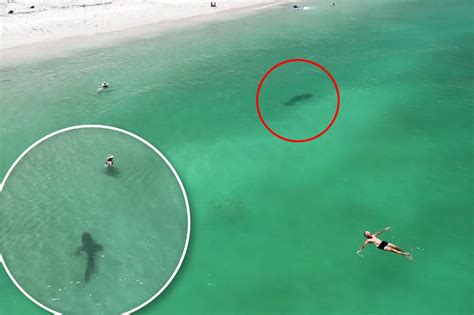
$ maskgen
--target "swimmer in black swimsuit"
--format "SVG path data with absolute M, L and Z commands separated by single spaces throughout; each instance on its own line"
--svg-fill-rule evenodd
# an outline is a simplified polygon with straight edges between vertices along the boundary
M 114 160 L 113 162 L 114 156 L 109 154 L 106 158 L 105 165 L 106 167 L 113 168 L 114 164 L 113 166 Z
M 382 250 L 389 251 L 409 258 L 411 257 L 409 253 L 404 251 L 399 247 L 398 246 L 388 242 L 380 240 L 377 236 L 391 228 L 387 227 L 386 228 L 374 234 L 372 234 L 368 231 L 364 232 L 364 237 L 366 237 L 366 239 L 359 250 L 357 251 L 357 255 L 358 254 L 363 250 L 366 245 L 370 243 L 374 245 L 378 248 Z
M 376 247 L 382 250 L 386 249 L 385 248 L 388 244 L 389 243 L 385 241 L 381 241 L 381 243 Z

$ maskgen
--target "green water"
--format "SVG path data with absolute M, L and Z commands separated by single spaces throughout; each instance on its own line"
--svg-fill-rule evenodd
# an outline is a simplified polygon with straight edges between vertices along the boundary
M 190 202 L 193 226 L 188 254 L 176 278 L 158 299 L 138 314 L 472 314 L 474 306 L 472 187 L 473 143 L 474 26 L 472 1 L 338 1 L 335 8 L 318 3 L 308 3 L 314 10 L 293 11 L 282 8 L 263 10 L 246 18 L 197 27 L 123 45 L 79 53 L 70 57 L 1 69 L 0 170 L 5 172 L 18 155 L 35 140 L 56 129 L 84 123 L 106 124 L 129 130 L 151 142 L 169 158 L 184 182 Z M 341 112 L 335 124 L 324 137 L 310 143 L 294 144 L 275 139 L 259 122 L 255 108 L 255 92 L 261 76 L 276 62 L 295 57 L 313 59 L 332 73 L 341 91 Z M 325 93 L 327 78 L 315 72 L 314 84 L 302 87 L 301 74 L 309 69 L 287 69 L 268 82 L 264 114 L 278 131 L 290 136 L 304 137 L 322 129 L 324 120 L 333 113 L 333 92 Z M 380 229 L 387 225 L 393 228 L 382 237 L 413 253 L 412 261 L 369 247 L 361 258 L 354 253 L 363 241 L 362 231 Z M 3 275 L 0 279 L 0 314 L 42 314 Z M 280 105 L 292 97 L 291 84 L 296 94 L 313 93 L 313 99 L 288 107 Z M 111 82 L 110 93 L 95 95 L 98 82 Z
M 335 87 L 329 77 L 320 69 L 314 65 L 304 62 L 292 62 L 283 65 L 271 72 L 262 85 L 259 97 L 259 107 L 263 118 L 266 124 L 275 132 L 279 135 L 291 139 L 305 139 L 310 138 L 322 132 L 333 118 L 335 114 L 337 105 L 337 96 Z
M 146 301 L 162 288 L 176 269 L 182 255 L 187 233 L 187 214 L 182 192 L 174 175 L 163 160 L 155 152 L 139 141 L 116 131 L 100 129 L 80 129 L 66 132 L 49 139 L 37 146 L 22 159 L 8 179 L 0 203 L 2 210 L 2 252 L 10 271 L 21 286 L 34 298 L 51 309 L 69 314 L 121 313 L 132 309 Z M 89 280 L 85 281 L 86 255 L 79 255 L 75 252 L 81 245 L 81 235 L 85 232 L 91 233 L 93 239 L 104 248 L 94 256 L 95 266 Z M 117 158 L 113 168 L 105 168 L 103 162 L 108 152 L 113 152 Z

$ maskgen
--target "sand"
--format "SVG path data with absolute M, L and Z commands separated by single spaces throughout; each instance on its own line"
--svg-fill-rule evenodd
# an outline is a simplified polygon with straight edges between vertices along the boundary
M 0 0 L 1 48 L 3 50 L 25 45 L 55 41 L 62 39 L 83 36 L 89 36 L 120 31 L 146 25 L 168 21 L 179 20 L 192 17 L 205 16 L 224 11 L 239 11 L 234 9 L 265 7 L 283 1 L 269 0 L 241 0 L 237 1 L 231 0 L 217 1 L 217 8 L 210 7 L 210 1 L 204 0 L 168 0 L 164 1 L 146 0 L 9 0 Z M 10 9 L 14 12 L 9 14 Z

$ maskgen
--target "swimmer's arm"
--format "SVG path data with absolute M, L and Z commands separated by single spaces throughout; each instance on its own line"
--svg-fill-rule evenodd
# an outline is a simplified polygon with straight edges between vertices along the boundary
M 380 231 L 375 233 L 374 235 L 376 236 L 390 229 L 390 227 L 388 227 L 384 228 L 384 229 Z
M 357 254 L 361 252 L 369 242 L 367 239 L 365 242 L 364 240 L 364 242 L 361 246 L 359 250 L 358 249 Z

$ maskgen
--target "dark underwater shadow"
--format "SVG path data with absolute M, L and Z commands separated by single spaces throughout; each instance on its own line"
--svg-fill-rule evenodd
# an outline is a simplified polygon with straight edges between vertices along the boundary
M 91 278 L 92 274 L 94 274 L 96 270 L 96 257 L 100 251 L 104 251 L 104 247 L 93 239 L 90 233 L 84 232 L 81 237 L 82 241 L 82 245 L 76 250 L 76 255 L 83 253 L 86 258 L 86 266 L 84 274 L 84 284 L 87 284 Z
M 310 93 L 305 93 L 303 94 L 297 95 L 293 97 L 287 101 L 283 103 L 282 104 L 286 106 L 290 106 L 312 99 L 314 95 Z

